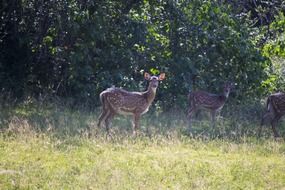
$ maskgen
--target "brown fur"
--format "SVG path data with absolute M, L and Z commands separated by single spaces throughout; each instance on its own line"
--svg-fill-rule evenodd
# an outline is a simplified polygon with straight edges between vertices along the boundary
M 101 126 L 101 123 L 104 122 L 107 129 L 109 132 L 109 127 L 112 120 L 114 116 L 118 114 L 123 115 L 132 115 L 134 120 L 133 127 L 133 131 L 136 135 L 136 131 L 139 127 L 139 120 L 142 114 L 146 113 L 148 110 L 155 97 L 159 81 L 163 80 L 165 76 L 163 72 L 159 77 L 151 76 L 147 73 L 145 73 L 145 79 L 149 81 L 149 85 L 147 91 L 143 92 L 131 92 L 124 90 L 120 88 L 113 87 L 107 89 L 100 94 L 100 99 L 103 107 L 102 109 L 102 113 L 99 118 L 98 126 Z
M 229 95 L 230 91 L 234 84 L 230 83 L 226 83 L 224 86 L 223 93 L 221 94 L 214 94 L 203 91 L 197 91 L 189 93 L 188 98 L 189 105 L 188 114 L 189 124 L 191 128 L 191 121 L 193 113 L 199 110 L 203 109 L 211 112 L 212 121 L 212 125 L 214 128 L 215 124 L 215 121 L 216 113 L 222 109 Z
M 263 115 L 261 121 L 261 123 L 259 131 L 259 136 L 261 135 L 262 129 L 263 124 L 264 126 L 265 121 L 269 120 L 270 123 L 274 134 L 274 137 L 279 137 L 279 134 L 276 129 L 276 126 L 278 122 L 283 115 L 285 115 L 285 94 L 280 92 L 270 95 L 267 99 L 266 106 L 267 110 L 266 111 Z

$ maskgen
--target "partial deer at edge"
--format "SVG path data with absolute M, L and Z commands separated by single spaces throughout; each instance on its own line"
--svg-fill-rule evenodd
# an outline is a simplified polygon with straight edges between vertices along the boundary
M 285 115 L 285 93 L 280 92 L 278 93 L 273 94 L 269 96 L 268 96 L 266 104 L 266 111 L 263 115 L 261 121 L 261 123 L 259 131 L 259 136 L 260 136 L 262 131 L 262 127 L 265 123 L 265 122 L 269 120 L 270 123 L 274 134 L 275 139 L 276 138 L 280 137 L 279 134 L 276 129 L 276 126 L 278 122 L 283 115 Z
M 111 122 L 115 115 L 119 114 L 120 115 L 133 115 L 133 134 L 136 135 L 136 132 L 139 127 L 139 122 L 141 115 L 147 112 L 149 108 L 155 97 L 158 85 L 159 85 L 159 81 L 163 81 L 165 77 L 165 73 L 161 73 L 158 77 L 156 76 L 152 76 L 146 72 L 143 77 L 150 82 L 149 83 L 147 90 L 143 92 L 131 92 L 124 90 L 120 88 L 112 87 L 107 89 L 100 94 L 100 99 L 103 107 L 102 112 L 99 118 L 98 125 L 100 127 L 102 122 L 105 122 L 105 126 L 108 132 Z
M 188 111 L 189 127 L 191 127 L 191 122 L 193 114 L 194 113 L 199 110 L 203 109 L 209 111 L 210 111 L 212 120 L 212 126 L 215 127 L 215 119 L 217 112 L 221 110 L 229 96 L 230 92 L 233 87 L 233 83 L 226 82 L 224 86 L 222 94 L 214 94 L 204 91 L 198 91 L 190 92 L 188 96 L 189 107 Z

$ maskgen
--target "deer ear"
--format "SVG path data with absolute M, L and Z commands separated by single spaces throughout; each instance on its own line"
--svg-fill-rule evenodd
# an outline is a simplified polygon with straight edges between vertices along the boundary
M 146 80 L 150 80 L 151 76 L 149 73 L 145 72 L 144 77 Z
M 159 81 L 161 81 L 165 79 L 165 73 L 161 73 L 158 78 Z

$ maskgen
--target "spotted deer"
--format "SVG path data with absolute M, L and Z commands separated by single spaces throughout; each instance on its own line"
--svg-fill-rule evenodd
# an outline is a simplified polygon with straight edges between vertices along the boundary
M 275 139 L 276 138 L 280 137 L 279 134 L 276 129 L 276 126 L 278 122 L 283 115 L 285 115 L 285 93 L 279 92 L 268 96 L 266 104 L 266 111 L 263 115 L 261 121 L 261 123 L 259 131 L 259 135 L 260 137 L 262 130 L 262 126 L 266 123 L 264 122 L 269 121 L 271 125 L 274 135 Z
M 189 127 L 191 127 L 191 122 L 193 114 L 194 113 L 200 110 L 205 110 L 210 111 L 211 115 L 212 123 L 212 127 L 215 127 L 215 119 L 217 112 L 221 110 L 229 96 L 230 92 L 233 87 L 233 83 L 228 82 L 224 84 L 223 91 L 221 94 L 214 94 L 204 91 L 198 91 L 190 92 L 188 95 L 189 108 L 188 111 Z
M 136 132 L 139 127 L 139 122 L 141 115 L 147 112 L 155 97 L 157 89 L 159 82 L 165 79 L 165 73 L 161 73 L 158 77 L 156 76 L 152 76 L 145 72 L 144 77 L 149 83 L 147 90 L 143 92 L 131 92 L 124 90 L 120 88 L 112 87 L 105 90 L 100 94 L 100 100 L 103 107 L 101 115 L 99 117 L 98 126 L 100 127 L 102 122 L 105 122 L 105 126 L 108 132 L 111 122 L 115 115 L 119 114 L 120 115 L 133 115 L 133 134 L 136 135 Z

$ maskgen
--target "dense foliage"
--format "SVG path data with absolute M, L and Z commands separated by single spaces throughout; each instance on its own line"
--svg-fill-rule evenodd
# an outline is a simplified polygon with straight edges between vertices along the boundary
M 120 0 L 104 0 L 100 1 L 84 0 L 2 0 L 0 11 L 0 83 L 2 94 L 18 98 L 55 96 L 72 99 L 76 103 L 88 102 L 98 106 L 98 94 L 107 87 L 114 85 L 133 90 L 143 90 L 146 84 L 143 80 L 142 73 L 146 71 L 156 74 L 162 71 L 167 73 L 167 80 L 160 86 L 157 105 L 161 105 L 165 109 L 170 106 L 185 106 L 185 99 L 188 91 L 199 88 L 218 91 L 223 81 L 232 81 L 237 84 L 234 96 L 237 100 L 259 96 L 282 87 L 283 79 L 281 75 L 276 76 L 271 66 L 273 53 L 277 58 L 284 57 L 284 3 L 277 1 L 269 1 L 242 3 L 238 1 L 200 0 L 161 1 L 137 0 L 124 1 Z

